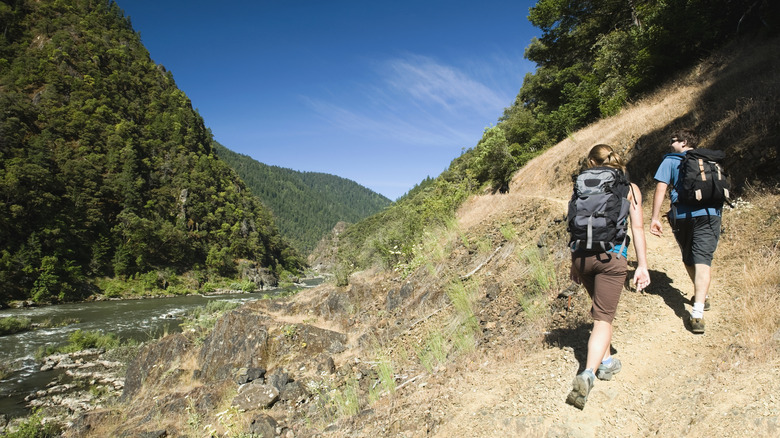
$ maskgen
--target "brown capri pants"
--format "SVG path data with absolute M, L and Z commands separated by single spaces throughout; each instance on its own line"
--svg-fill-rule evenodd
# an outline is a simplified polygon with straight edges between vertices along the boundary
M 591 314 L 594 320 L 612 323 L 616 313 L 619 300 L 627 274 L 627 262 L 625 257 L 618 258 L 616 253 L 606 252 L 593 254 L 576 252 L 572 256 L 572 263 L 574 268 L 592 300 Z

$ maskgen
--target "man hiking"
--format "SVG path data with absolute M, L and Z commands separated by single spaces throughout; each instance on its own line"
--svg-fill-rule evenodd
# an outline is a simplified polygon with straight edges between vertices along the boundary
M 723 200 L 716 199 L 711 195 L 705 194 L 703 200 L 700 189 L 698 196 L 688 195 L 690 184 L 686 182 L 687 174 L 687 158 L 711 155 L 722 158 L 722 152 L 707 150 L 696 151 L 699 141 L 697 134 L 691 129 L 679 129 L 670 135 L 670 145 L 672 152 L 665 155 L 654 177 L 657 182 L 653 202 L 650 230 L 652 234 L 660 237 L 663 233 L 660 211 L 668 188 L 670 189 L 671 210 L 667 214 L 673 233 L 682 253 L 682 260 L 694 287 L 693 308 L 686 322 L 693 333 L 702 335 L 705 329 L 703 311 L 709 310 L 709 301 L 708 292 L 711 280 L 711 263 L 718 244 L 721 228 L 721 213 Z M 700 181 L 704 179 L 705 168 L 712 166 L 719 174 L 721 170 L 715 159 L 697 158 L 698 163 L 694 163 L 694 167 L 701 169 Z

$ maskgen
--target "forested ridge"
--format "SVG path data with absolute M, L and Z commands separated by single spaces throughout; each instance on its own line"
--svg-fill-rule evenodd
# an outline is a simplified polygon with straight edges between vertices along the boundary
M 385 211 L 349 228 L 340 237 L 338 270 L 342 275 L 372 265 L 413 268 L 424 262 L 425 253 L 419 242 L 432 225 L 444 225 L 451 220 L 457 207 L 472 194 L 482 191 L 496 192 L 507 188 L 513 173 L 534 157 L 582 127 L 616 113 L 726 46 L 758 42 L 777 35 L 780 30 L 780 2 L 768 0 L 714 0 L 705 2 L 694 0 L 634 1 L 539 0 L 529 10 L 528 20 L 542 32 L 526 49 L 525 58 L 536 63 L 536 70 L 526 75 L 516 98 L 498 119 L 496 125 L 487 128 L 478 144 L 453 160 L 447 170 L 437 177 L 426 179 Z M 777 156 L 756 142 L 740 152 L 743 160 L 759 151 L 765 151 L 751 162 L 751 178 L 767 179 L 776 178 Z M 709 125 L 702 129 L 718 131 Z
M 231 166 L 257 197 L 272 211 L 282 236 L 303 255 L 308 254 L 322 238 L 326 234 L 340 221 L 354 223 L 380 211 L 392 203 L 389 199 L 348 179 L 325 173 L 313 172 L 302 172 L 261 163 L 246 155 L 238 154 L 215 141 L 214 148 L 217 155 Z
M 297 272 L 303 266 L 295 251 L 281 238 L 270 212 L 248 190 L 236 173 L 213 153 L 211 134 L 185 94 L 178 89 L 171 73 L 154 63 L 117 3 L 101 0 L 40 1 L 17 0 L 0 3 L 0 228 L 0 301 L 31 298 L 38 301 L 79 299 L 96 292 L 93 279 L 103 277 L 132 278 L 149 273 L 161 273 L 158 287 L 165 288 L 171 277 L 188 272 L 196 285 L 223 276 L 237 276 L 236 261 L 245 259 L 276 276 L 284 272 Z

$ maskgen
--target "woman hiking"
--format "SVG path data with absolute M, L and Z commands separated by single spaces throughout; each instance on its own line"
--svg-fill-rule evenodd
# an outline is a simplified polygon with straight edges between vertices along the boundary
M 569 230 L 572 235 L 572 253 L 571 280 L 584 286 L 592 300 L 593 329 L 589 338 L 585 370 L 576 376 L 566 402 L 582 410 L 596 379 L 609 380 L 622 368 L 619 359 L 611 357 L 610 350 L 613 330 L 612 323 L 627 274 L 627 219 L 630 224 L 637 260 L 637 265 L 632 282 L 639 292 L 650 284 L 647 264 L 641 193 L 636 185 L 627 181 L 623 159 L 608 145 L 600 144 L 593 147 L 586 158 L 585 169 L 576 179 L 574 194 L 569 205 Z

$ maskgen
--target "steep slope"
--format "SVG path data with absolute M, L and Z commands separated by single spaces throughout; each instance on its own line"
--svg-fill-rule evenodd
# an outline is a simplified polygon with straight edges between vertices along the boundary
M 79 0 L 64 2 L 17 2 L 3 6 L 3 33 L 0 48 L 0 236 L 3 246 L 0 256 L 0 301 L 33 297 L 37 301 L 79 299 L 95 291 L 89 280 L 104 276 L 131 276 L 161 270 L 179 273 L 195 269 L 205 275 L 236 275 L 235 259 L 248 259 L 274 272 L 300 269 L 301 262 L 279 235 L 268 210 L 246 192 L 244 184 L 228 166 L 213 155 L 211 136 L 185 94 L 177 88 L 172 75 L 154 62 L 116 3 Z
M 302 254 L 308 254 L 326 233 L 330 231 L 339 221 L 355 223 L 377 212 L 390 205 L 391 201 L 385 197 L 350 180 L 329 174 L 313 172 L 301 172 L 276 166 L 270 166 L 257 161 L 248 156 L 236 153 L 215 141 L 215 151 L 219 157 L 230 165 L 258 198 L 273 212 L 281 234 Z
M 591 322 L 587 294 L 569 287 L 567 235 L 563 221 L 572 174 L 591 145 L 604 142 L 617 146 L 629 158 L 633 176 L 649 199 L 650 172 L 660 160 L 671 129 L 693 122 L 709 141 L 724 136 L 744 139 L 721 146 L 732 156 L 748 142 L 777 138 L 776 103 L 780 98 L 778 41 L 750 50 L 742 46 L 715 68 L 710 60 L 649 99 L 577 132 L 515 173 L 509 194 L 473 196 L 459 208 L 456 223 L 430 230 L 425 245 L 428 257 L 419 267 L 396 271 L 363 271 L 353 275 L 348 286 L 323 285 L 286 300 L 256 302 L 226 316 L 202 347 L 191 343 L 178 358 L 163 357 L 167 345 L 186 341 L 167 338 L 132 365 L 149 374 L 136 396 L 113 408 L 85 416 L 70 436 L 107 436 L 165 430 L 170 436 L 185 433 L 194 425 L 211 424 L 218 432 L 274 430 L 270 435 L 353 437 L 395 436 L 478 437 L 529 436 L 725 436 L 777 436 L 780 431 L 780 270 L 780 191 L 768 178 L 749 178 L 740 185 L 741 200 L 724 214 L 724 231 L 714 266 L 713 309 L 707 313 L 707 333 L 700 337 L 687 331 L 682 322 L 692 290 L 671 234 L 648 238 L 652 285 L 643 293 L 625 289 L 615 323 L 614 347 L 624 370 L 611 382 L 598 381 L 583 412 L 564 403 L 573 377 L 583 365 Z M 250 404 L 238 411 L 236 393 L 278 385 L 280 372 L 285 377 L 278 400 L 264 408 Z M 214 379 L 214 369 L 226 372 L 262 367 L 268 377 L 244 386 L 232 378 Z M 736 175 L 754 175 L 752 163 L 735 158 L 731 167 Z M 238 349 L 215 359 L 213 345 L 235 345 Z M 164 419 L 149 418 L 148 411 L 164 404 Z M 708 96 L 741 96 L 714 104 Z M 744 72 L 761 73 L 738 82 Z M 571 303 L 560 292 L 574 290 Z

